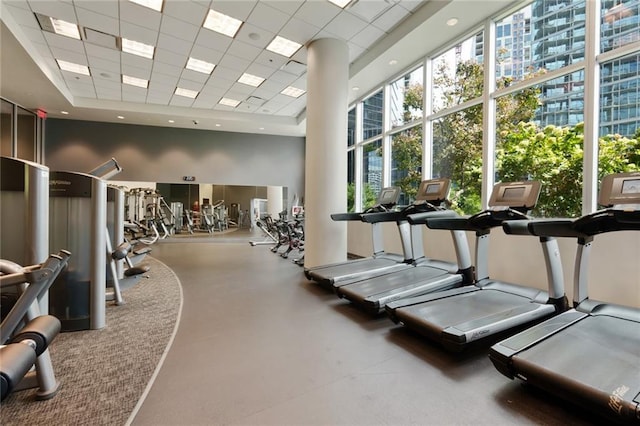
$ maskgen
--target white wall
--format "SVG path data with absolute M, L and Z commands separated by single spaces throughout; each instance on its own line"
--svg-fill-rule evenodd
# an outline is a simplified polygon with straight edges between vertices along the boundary
M 610 233 L 597 236 L 594 241 L 589 269 L 589 290 L 590 298 L 640 308 L 640 232 L 627 231 Z M 536 237 L 505 235 L 501 229 L 496 229 L 491 233 L 489 264 L 489 273 L 492 278 L 543 289 L 547 288 L 546 273 L 541 247 Z M 423 227 L 423 237 L 426 256 L 455 262 L 456 258 L 449 231 L 434 231 Z M 370 224 L 358 222 L 348 222 L 348 252 L 367 257 L 372 251 Z M 564 272 L 566 292 L 570 302 L 573 295 L 573 271 L 577 243 L 572 239 L 558 239 Z M 401 254 L 400 242 L 395 224 L 384 224 L 385 250 Z M 475 236 L 468 232 L 468 239 L 472 256 L 475 245 Z

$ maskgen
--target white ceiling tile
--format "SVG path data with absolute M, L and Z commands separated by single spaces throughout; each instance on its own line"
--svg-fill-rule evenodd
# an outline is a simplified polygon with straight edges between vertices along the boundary
M 193 108 L 210 109 L 214 107 L 218 101 L 220 99 L 216 97 L 206 97 L 201 95 L 203 94 L 199 94 L 197 98 L 195 100 L 192 105 Z
M 38 28 L 39 29 L 28 27 L 22 26 L 21 29 L 30 41 L 35 44 L 47 44 L 47 42 L 44 36 L 42 31 Z
M 181 0 L 165 0 L 163 10 L 163 14 L 169 16 L 200 26 L 204 23 L 205 18 L 208 12 L 208 2 L 206 6 L 198 3 Z
M 177 85 L 177 81 L 170 84 L 166 84 L 165 82 L 154 80 L 153 79 L 149 82 L 148 89 L 148 96 L 159 97 L 166 97 L 168 101 L 173 94 Z
M 33 43 L 33 45 L 38 53 L 43 57 L 46 58 L 48 57 L 52 57 L 52 53 L 48 44 L 37 43 Z
M 68 22 L 77 23 L 75 11 L 73 5 L 71 4 L 56 0 L 30 0 L 29 5 L 33 11 L 39 13 L 52 17 L 64 20 Z
M 162 19 L 160 30 L 163 33 L 193 43 L 197 36 L 200 29 L 200 27 L 177 19 L 170 16 L 165 15 Z
M 18 7 L 13 7 L 11 3 L 5 5 L 7 13 L 21 26 L 26 27 L 37 29 L 40 29 L 40 25 L 35 17 L 34 13 L 29 10 Z
M 30 11 L 31 11 L 31 9 L 27 1 L 28 0 L 5 0 L 2 2 L 6 5 L 10 5 L 13 7 L 24 9 Z
M 246 72 L 252 74 L 267 79 L 275 72 L 274 68 L 270 67 L 260 64 L 253 62 L 246 70 Z
M 306 0 L 263 0 L 260 2 L 277 9 L 288 14 L 289 15 L 293 15 L 301 6 Z
M 150 83 L 150 88 L 152 85 L 171 86 L 175 88 L 180 77 L 158 73 L 154 71 L 151 76 Z
M 395 1 L 381 0 L 367 0 L 358 2 L 348 8 L 348 13 L 355 15 L 369 23 L 371 22 L 381 15 L 392 6 Z
M 306 73 L 304 76 L 300 77 L 291 84 L 294 87 L 301 89 L 306 90 L 307 86 L 307 82 Z
M 116 62 L 120 62 L 121 53 L 120 51 L 96 45 L 85 43 L 85 50 L 88 56 L 93 56 L 102 59 Z
M 269 31 L 258 27 L 254 25 L 249 23 L 244 23 L 236 35 L 235 39 L 239 40 L 254 46 L 262 49 L 266 47 L 272 41 L 275 36 L 275 33 Z
M 303 107 L 298 104 L 294 102 L 294 103 L 291 104 L 283 108 L 278 111 L 277 112 L 278 115 L 291 116 L 296 116 L 301 112 L 304 107 Z
M 219 64 L 219 66 L 239 71 L 244 72 L 251 63 L 251 61 L 246 60 L 242 58 L 227 54 L 222 59 Z
M 178 54 L 173 52 L 169 50 L 161 49 L 156 49 L 155 58 L 154 56 L 155 61 L 165 63 L 171 65 L 177 66 L 183 68 L 186 63 L 188 58 L 188 54 Z
M 302 44 L 304 44 L 313 38 L 321 29 L 298 18 L 293 18 L 289 21 L 288 21 L 279 33 L 279 35 Z
M 271 99 L 271 98 L 279 93 L 278 91 L 272 90 L 264 87 L 264 82 L 260 87 L 256 88 L 252 94 L 252 95 L 265 99 Z
M 353 43 L 348 43 L 349 49 L 349 60 L 350 64 L 352 62 L 367 50 Z
M 46 32 L 42 32 L 47 42 L 51 48 L 58 48 L 80 53 L 84 53 L 84 46 L 82 41 L 68 37 L 52 33 Z
M 158 31 L 160 27 L 161 17 L 161 13 L 151 9 L 131 2 L 127 0 L 120 0 L 119 4 L 120 10 L 120 16 L 121 20 L 139 25 L 152 30 Z
M 217 0 L 212 2 L 212 9 L 230 16 L 240 20 L 245 21 L 255 6 L 257 2 L 254 0 L 245 0 L 241 1 L 235 0 L 227 0 L 219 1 Z
M 425 3 L 427 3 L 427 1 L 421 0 L 401 0 L 399 3 L 401 6 L 409 11 L 414 12 L 421 6 Z
M 70 62 L 81 65 L 88 65 L 86 55 L 79 53 L 67 50 L 54 47 L 50 48 L 55 59 L 59 59 L 65 61 Z
M 146 99 L 146 90 L 143 89 L 145 93 L 137 93 L 125 92 L 123 89 L 122 96 L 122 101 L 126 102 L 130 102 L 145 103 Z
M 388 32 L 409 15 L 409 12 L 404 8 L 398 5 L 395 5 L 374 21 L 372 24 L 383 31 Z
M 256 112 L 261 106 L 256 105 L 245 102 L 243 102 L 237 106 L 236 109 L 239 112 L 243 112 L 247 113 Z
M 279 10 L 259 2 L 255 7 L 247 19 L 247 22 L 271 32 L 278 33 L 289 19 L 289 15 Z
M 271 75 L 270 80 L 283 83 L 289 84 L 296 80 L 297 78 L 298 77 L 294 75 L 283 71 L 276 71 L 275 73 Z
M 153 67 L 153 73 L 159 73 L 171 76 L 178 78 L 181 74 L 184 68 L 185 63 L 181 66 L 177 66 L 157 61 L 155 61 Z
M 120 101 L 122 100 L 120 91 L 111 91 L 113 90 L 98 88 L 97 86 L 96 90 L 96 94 L 98 99 Z
M 307 1 L 298 9 L 294 16 L 317 27 L 321 28 L 328 24 L 332 19 L 340 13 L 341 9 L 327 1 Z
M 308 52 L 306 46 L 304 46 L 298 50 L 290 59 L 290 60 L 294 60 L 301 63 L 306 64 L 307 62 L 307 58 Z
M 86 9 L 78 8 L 76 9 L 79 25 L 103 32 L 109 34 L 116 36 L 119 35 L 120 23 L 118 19 L 100 14 Z
M 229 90 L 235 93 L 244 95 L 243 96 L 242 100 L 252 93 L 255 89 L 255 87 L 240 83 L 236 83 L 231 86 Z
M 121 92 L 122 83 L 119 81 L 115 81 L 111 79 L 104 78 L 99 75 L 93 75 L 93 81 L 97 91 L 98 87 L 101 91 L 109 90 Z
M 178 81 L 177 86 L 185 89 L 197 91 L 199 92 L 202 88 L 204 83 L 191 81 L 183 78 L 182 78 Z
M 78 9 L 83 9 L 90 10 L 96 13 L 110 17 L 115 18 L 119 18 L 119 6 L 117 1 L 109 0 L 74 0 L 73 3 L 75 4 L 77 13 L 79 13 Z
M 221 59 L 224 53 L 216 50 L 211 49 L 198 45 L 194 45 L 191 52 L 189 56 L 193 57 L 193 58 L 206 61 L 217 65 Z
M 154 46 L 156 46 L 157 42 L 158 35 L 157 31 L 152 30 L 148 28 L 132 23 L 121 21 L 120 26 L 120 35 L 124 38 Z
M 89 76 L 81 75 L 65 71 L 62 71 L 63 76 L 65 81 L 67 85 L 70 89 L 84 89 L 88 87 L 93 87 L 93 79 Z
M 218 78 L 229 81 L 234 82 L 241 76 L 243 72 L 233 69 L 227 68 L 223 66 L 217 66 L 212 73 L 212 77 L 209 82 L 213 81 L 214 83 Z M 213 85 L 216 87 L 218 86 L 215 84 Z
M 195 42 L 197 45 L 201 46 L 218 51 L 225 52 L 234 39 L 223 35 L 211 30 L 205 28 L 201 28 Z
M 200 92 L 200 95 L 197 97 L 203 96 L 203 97 L 220 99 L 219 98 L 228 90 L 221 88 L 213 87 L 209 85 L 205 85 Z
M 214 110 L 236 112 L 236 110 L 235 108 L 224 105 L 217 103 L 213 108 Z
M 369 25 L 350 39 L 349 41 L 363 48 L 367 48 L 376 42 L 377 40 L 385 35 L 385 32 L 375 26 Z
M 215 78 L 210 78 L 204 86 L 203 90 L 207 90 L 215 91 L 222 90 L 221 94 L 224 94 L 232 84 L 234 84 L 239 76 L 238 74 L 235 78 L 230 79 L 220 75 L 216 75 Z
M 210 77 L 210 75 L 202 73 L 187 69 L 184 69 L 181 75 L 181 79 L 184 79 L 196 82 L 201 85 L 203 85 Z
M 269 79 L 261 84 L 260 89 L 269 90 L 276 93 L 280 93 L 282 90 L 288 86 L 288 83 L 278 81 Z
M 281 55 L 265 50 L 253 61 L 256 63 L 275 68 L 279 68 L 286 63 L 290 59 Z
M 153 65 L 153 61 L 149 59 L 127 53 L 122 53 L 121 57 L 121 61 L 124 71 L 125 67 L 129 68 L 133 67 L 144 71 L 147 75 L 150 74 Z M 139 77 L 142 78 L 149 78 L 147 77 Z
M 226 53 L 252 61 L 263 51 L 259 48 L 238 40 L 234 40 Z
M 120 61 L 116 61 L 106 60 L 96 56 L 90 55 L 88 57 L 90 69 L 93 70 L 94 68 L 112 73 L 116 73 L 119 75 L 121 71 Z
M 184 107 L 189 107 L 194 103 L 194 99 L 192 99 L 187 97 L 179 96 L 174 94 L 174 95 L 169 103 L 169 105 L 173 106 Z
M 127 64 L 123 60 L 122 67 L 122 74 L 130 76 L 147 80 L 151 77 L 151 68 L 141 68 L 137 67 Z
M 338 15 L 328 24 L 323 29 L 337 35 L 344 40 L 348 40 L 361 31 L 367 26 L 366 22 L 360 18 L 347 12 L 343 12 Z

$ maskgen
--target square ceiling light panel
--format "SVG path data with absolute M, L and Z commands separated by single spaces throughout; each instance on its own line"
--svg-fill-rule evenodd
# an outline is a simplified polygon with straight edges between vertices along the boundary
M 196 59 L 190 56 L 186 65 L 186 68 L 194 71 L 206 74 L 211 74 L 211 73 L 215 67 L 215 64 L 201 60 Z
M 35 13 L 35 16 L 40 26 L 43 31 L 51 32 L 56 34 L 80 40 L 81 38 L 79 28 L 77 24 L 69 22 L 38 13 Z
M 288 87 L 281 91 L 280 93 L 291 97 L 297 98 L 301 96 L 306 91 L 292 86 L 288 86 Z
M 148 80 L 130 76 L 122 74 L 122 80 L 123 84 L 126 84 L 143 88 L 147 89 L 148 85 Z
M 197 97 L 198 93 L 199 92 L 195 91 L 178 87 L 177 87 L 175 91 L 176 95 L 194 99 L 195 98 Z
M 128 0 L 134 3 L 135 3 L 148 8 L 161 12 L 162 10 L 164 0 Z
M 226 98 L 223 97 L 219 102 L 219 104 L 235 108 L 236 107 L 242 102 L 234 99 Z
M 155 47 L 147 44 L 123 38 L 122 37 L 122 51 L 128 53 L 147 58 L 152 59 L 155 51 Z
M 243 22 L 235 18 L 210 9 L 206 19 L 203 25 L 203 27 L 228 36 L 233 38 L 236 34 Z
M 257 87 L 264 82 L 265 79 L 261 77 L 246 73 L 245 73 L 237 80 L 240 84 L 241 83 L 255 87 Z
M 56 59 L 57 62 L 60 69 L 66 71 L 84 75 L 89 76 L 91 75 L 88 67 L 87 66 Z
M 276 36 L 272 42 L 265 48 L 272 52 L 282 55 L 286 57 L 290 57 L 299 50 L 302 45 L 298 43 L 285 38 L 280 36 Z

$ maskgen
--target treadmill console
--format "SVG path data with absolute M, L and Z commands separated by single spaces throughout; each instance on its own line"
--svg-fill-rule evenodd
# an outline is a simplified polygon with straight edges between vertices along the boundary
M 420 204 L 426 202 L 433 204 L 440 204 L 448 198 L 451 183 L 449 178 L 440 178 L 436 179 L 431 179 L 422 181 L 418 190 L 414 204 Z
M 376 204 L 389 207 L 395 205 L 398 201 L 400 197 L 401 191 L 399 187 L 384 187 L 380 192 L 378 196 Z
M 537 181 L 523 181 L 521 182 L 509 182 L 499 183 L 494 186 L 491 197 L 489 201 L 489 207 L 502 207 L 516 209 L 523 209 L 530 210 L 536 205 L 541 189 L 541 184 Z
M 635 204 L 640 205 L 640 172 L 613 174 L 605 176 L 602 180 L 598 203 L 603 206 L 610 207 L 615 205 L 628 204 Z

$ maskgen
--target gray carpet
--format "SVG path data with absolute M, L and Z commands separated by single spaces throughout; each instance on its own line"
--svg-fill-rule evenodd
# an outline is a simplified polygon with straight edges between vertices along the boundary
M 179 281 L 173 271 L 157 260 L 147 257 L 144 262 L 151 267 L 148 279 L 143 278 L 133 287 L 123 292 L 126 304 L 119 306 L 108 304 L 106 312 L 107 326 L 102 329 L 60 334 L 50 348 L 56 376 L 62 385 L 57 395 L 48 401 L 34 401 L 32 390 L 12 393 L 0 406 L 0 424 L 5 425 L 124 425 L 146 388 L 173 337 L 182 304 L 182 293 Z

